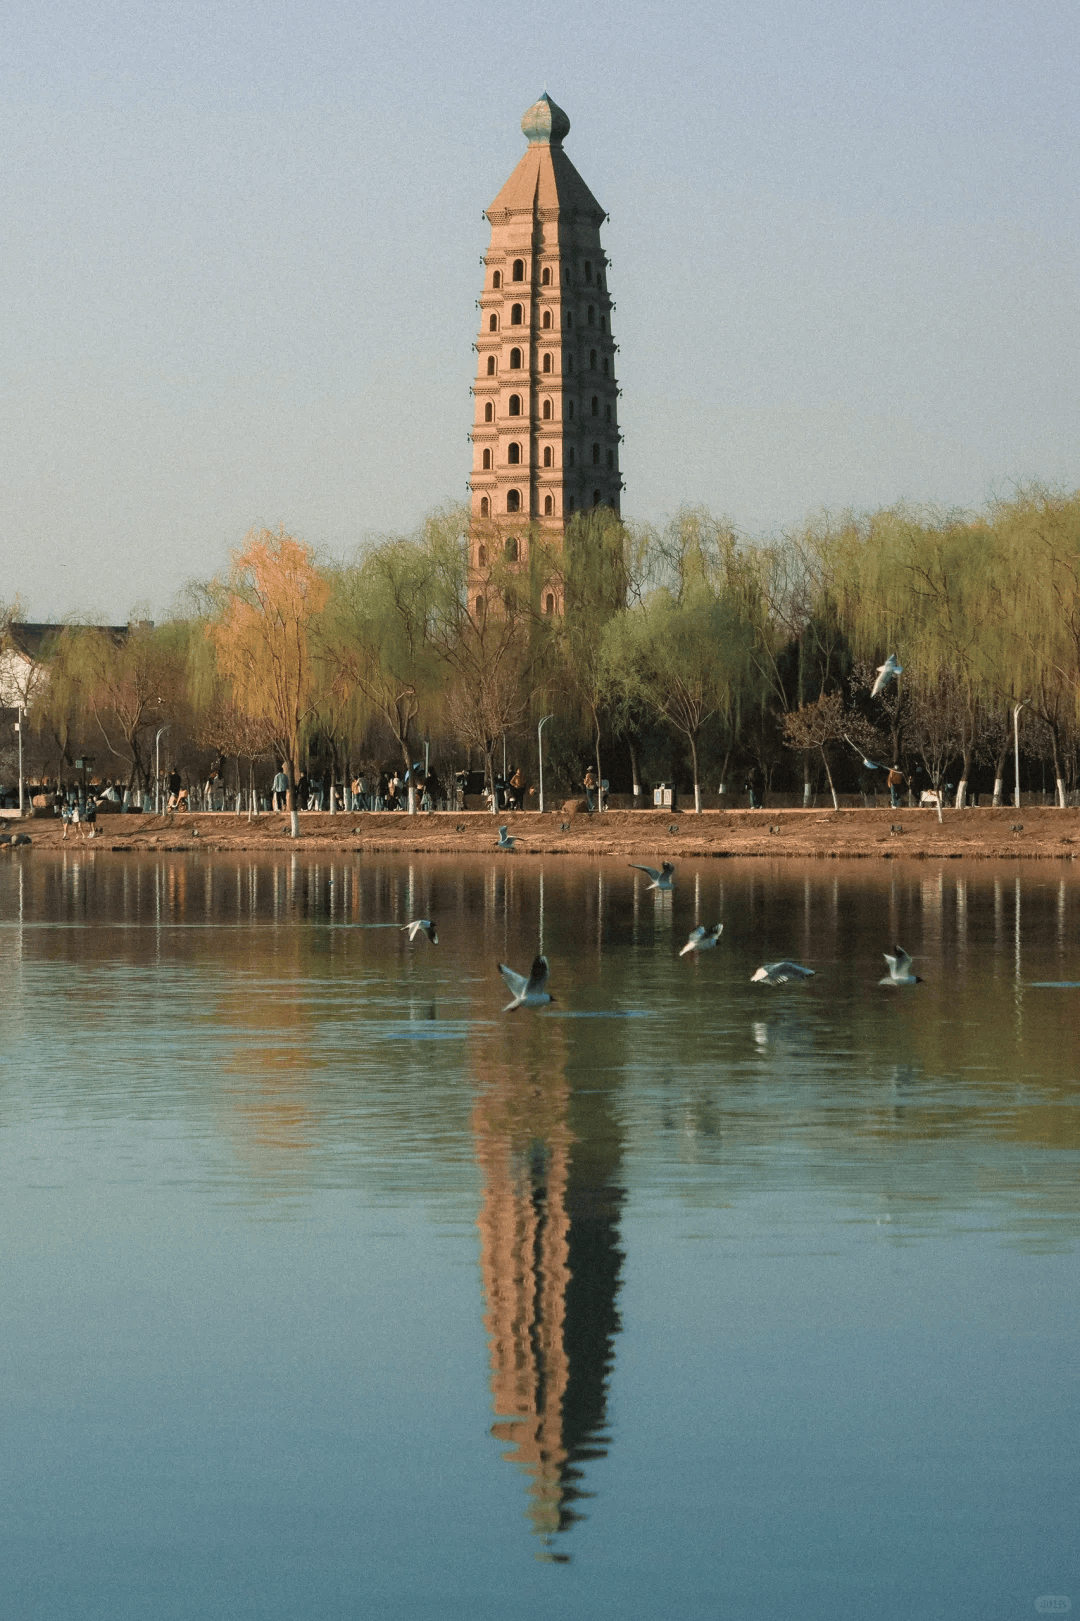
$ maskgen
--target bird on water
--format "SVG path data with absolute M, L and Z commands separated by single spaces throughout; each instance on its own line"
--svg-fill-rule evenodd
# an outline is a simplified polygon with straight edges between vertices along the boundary
M 896 945 L 895 954 L 883 953 L 889 968 L 889 973 L 878 982 L 883 985 L 896 986 L 923 983 L 922 978 L 914 973 L 911 957 L 900 945 Z

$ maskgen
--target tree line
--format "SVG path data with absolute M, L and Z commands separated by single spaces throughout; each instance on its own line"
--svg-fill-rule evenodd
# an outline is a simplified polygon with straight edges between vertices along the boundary
M 413 535 L 381 539 L 348 560 L 327 560 L 284 530 L 251 532 L 223 576 L 194 585 L 168 621 L 115 631 L 72 623 L 56 628 L 17 701 L 27 709 L 23 760 L 39 777 L 70 778 L 76 759 L 92 756 L 100 772 L 147 791 L 160 755 L 192 780 L 217 766 L 248 787 L 282 764 L 292 785 L 305 767 L 341 785 L 359 770 L 405 769 L 424 759 L 448 801 L 455 771 L 480 768 L 491 785 L 505 754 L 535 783 L 538 720 L 552 717 L 544 735 L 544 776 L 553 793 L 573 791 L 589 767 L 617 793 L 665 780 L 700 795 L 755 774 L 763 793 L 837 794 L 866 784 L 873 768 L 895 765 L 935 790 L 950 782 L 960 806 L 976 776 L 999 798 L 1016 730 L 1026 771 L 1046 773 L 1060 805 L 1077 789 L 1080 769 L 1080 497 L 1036 489 L 992 505 L 976 518 L 894 508 L 863 517 L 822 517 L 770 543 L 749 543 L 707 510 L 685 509 L 663 527 L 622 522 L 606 508 L 575 516 L 559 545 L 534 528 L 476 530 L 463 508 L 438 510 Z M 873 697 L 875 671 L 893 653 L 902 675 Z M 5 737 L 0 769 L 11 776 L 10 743 Z

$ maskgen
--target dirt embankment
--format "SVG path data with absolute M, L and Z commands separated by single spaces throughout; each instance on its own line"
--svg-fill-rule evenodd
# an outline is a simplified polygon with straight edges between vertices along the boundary
M 514 854 L 630 855 L 649 861 L 657 857 L 723 857 L 1012 858 L 1071 859 L 1080 848 L 1080 810 L 1027 806 L 943 811 L 940 823 L 935 809 L 749 810 L 689 812 L 615 810 L 596 817 L 572 807 L 548 813 L 442 812 L 411 817 L 402 813 L 301 813 L 299 844 L 305 849 L 413 854 L 487 853 L 494 850 L 502 822 L 517 841 Z M 230 814 L 186 813 L 162 816 L 100 815 L 92 848 L 121 851 L 159 850 L 266 851 L 289 846 L 288 818 L 279 812 L 250 820 Z M 3 824 L 2 832 L 29 831 L 35 849 L 55 849 L 86 841 L 86 833 L 69 827 L 66 842 L 60 822 L 37 818 L 29 822 Z

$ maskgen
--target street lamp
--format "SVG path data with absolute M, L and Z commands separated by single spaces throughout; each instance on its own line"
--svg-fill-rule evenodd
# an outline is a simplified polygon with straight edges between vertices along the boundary
M 155 813 L 160 815 L 162 810 L 161 801 L 160 750 L 160 737 L 170 729 L 167 725 L 158 728 L 155 737 Z
M 83 756 L 74 761 L 75 768 L 82 773 L 82 796 L 84 800 L 87 796 L 87 786 L 86 779 L 88 770 L 92 767 L 95 762 L 96 757 L 90 756 Z
M 25 798 L 24 793 L 23 752 L 23 708 L 20 702 L 18 709 L 18 721 L 15 727 L 18 737 L 19 803 L 19 814 L 21 819 L 24 813 Z
M 542 731 L 544 724 L 554 716 L 550 714 L 543 717 L 538 724 L 539 779 L 539 809 L 542 814 L 545 809 L 543 769 Z
M 1013 713 L 1014 743 L 1014 766 L 1015 772 L 1014 805 L 1018 810 L 1020 806 L 1020 776 L 1019 753 L 1019 713 L 1024 706 L 1029 704 L 1031 700 L 1021 700 L 1014 706 Z

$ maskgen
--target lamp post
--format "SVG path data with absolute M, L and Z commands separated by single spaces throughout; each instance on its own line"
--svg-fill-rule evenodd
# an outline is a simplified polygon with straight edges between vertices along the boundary
M 18 709 L 18 719 L 15 729 L 18 734 L 19 803 L 19 811 L 20 819 L 23 815 L 25 802 L 23 764 L 23 708 L 20 702 Z
M 1020 776 L 1019 753 L 1019 715 L 1022 708 L 1030 702 L 1030 700 L 1021 700 L 1014 706 L 1013 713 L 1014 743 L 1014 784 L 1014 807 L 1020 809 Z
M 161 810 L 160 745 L 160 737 L 170 729 L 167 725 L 157 728 L 155 739 L 155 813 L 161 815 Z
M 538 730 L 539 774 L 539 809 L 542 814 L 545 809 L 544 785 L 543 776 L 543 763 L 542 730 L 547 721 L 554 717 L 551 713 L 539 720 Z
M 74 763 L 76 770 L 80 771 L 82 776 L 82 797 L 85 802 L 87 795 L 87 773 L 94 763 L 96 757 L 86 755 L 76 759 Z

